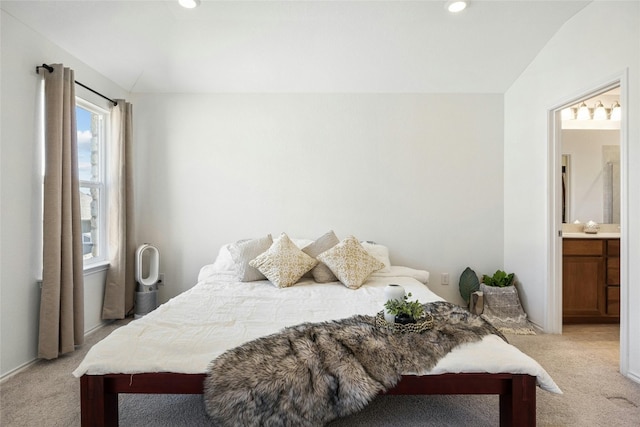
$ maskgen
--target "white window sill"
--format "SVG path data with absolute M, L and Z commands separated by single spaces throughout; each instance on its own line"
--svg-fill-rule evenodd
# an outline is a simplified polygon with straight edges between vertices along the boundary
M 105 271 L 109 268 L 110 264 L 108 261 L 103 261 L 99 262 L 96 262 L 86 266 L 84 266 L 83 270 L 84 276 L 94 274 L 100 272 Z M 42 279 L 41 277 L 36 280 L 37 284 L 40 289 L 42 288 Z
M 88 265 L 85 265 L 83 270 L 85 275 L 93 274 L 99 272 L 107 270 L 111 264 L 107 261 L 101 261 L 99 262 L 92 263 Z

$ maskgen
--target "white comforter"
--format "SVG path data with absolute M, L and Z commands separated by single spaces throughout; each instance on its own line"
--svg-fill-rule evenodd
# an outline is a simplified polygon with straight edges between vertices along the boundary
M 205 266 L 200 273 L 198 285 L 165 303 L 149 314 L 116 330 L 92 348 L 80 365 L 73 373 L 76 377 L 112 373 L 133 374 L 147 372 L 204 373 L 210 361 L 225 351 L 253 339 L 280 331 L 284 327 L 306 322 L 315 322 L 339 319 L 358 314 L 374 315 L 381 310 L 384 301 L 383 288 L 390 283 L 400 284 L 422 302 L 442 300 L 427 288 L 428 272 L 393 266 L 391 272 L 374 274 L 358 290 L 351 290 L 338 283 L 318 284 L 310 280 L 304 280 L 289 288 L 277 288 L 268 281 L 248 282 L 236 282 L 232 275 L 212 270 L 210 266 Z M 432 370 L 416 373 L 422 375 L 468 372 L 508 373 L 522 373 L 536 376 L 538 384 L 544 390 L 561 393 L 559 388 L 544 369 L 534 360 L 496 336 L 487 336 L 482 341 L 463 345 L 455 349 L 440 361 Z

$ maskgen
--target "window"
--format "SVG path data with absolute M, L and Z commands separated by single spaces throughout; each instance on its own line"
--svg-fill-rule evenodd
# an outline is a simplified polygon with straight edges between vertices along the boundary
M 106 149 L 108 112 L 77 97 L 76 103 L 77 137 L 79 179 L 83 253 L 85 267 L 106 260 L 106 214 L 107 199 L 106 176 Z

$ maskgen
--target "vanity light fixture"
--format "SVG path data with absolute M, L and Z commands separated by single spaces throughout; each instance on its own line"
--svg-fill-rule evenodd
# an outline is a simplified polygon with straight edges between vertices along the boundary
M 620 121 L 621 119 L 621 108 L 620 104 L 616 101 L 611 107 L 610 120 L 615 121 Z
M 620 121 L 621 115 L 621 107 L 618 101 L 615 101 L 611 108 L 605 108 L 601 101 L 597 101 L 593 108 L 588 108 L 585 102 L 582 102 L 578 105 L 567 107 L 561 110 L 561 121 L 567 121 L 571 120 L 588 121 L 592 120 L 597 121 Z
M 597 101 L 597 102 L 594 108 L 593 116 L 593 120 L 606 120 L 607 118 L 607 113 L 601 101 Z
M 200 5 L 200 0 L 178 0 L 178 3 L 183 7 L 188 9 L 192 9 L 195 8 Z
M 469 2 L 465 0 L 455 0 L 451 1 L 451 0 L 445 2 L 445 9 L 452 13 L 458 13 L 462 11 L 467 8 Z

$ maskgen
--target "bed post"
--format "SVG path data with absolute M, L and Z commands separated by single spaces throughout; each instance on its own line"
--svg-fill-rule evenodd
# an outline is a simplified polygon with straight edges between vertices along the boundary
M 105 376 L 84 375 L 80 378 L 81 386 L 81 426 L 104 427 L 118 426 L 118 394 L 106 391 Z
M 528 375 L 514 374 L 511 383 L 511 392 L 509 393 L 500 395 L 500 427 L 511 426 L 534 427 L 536 424 L 536 394 L 535 377 Z

